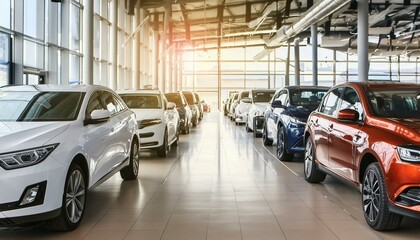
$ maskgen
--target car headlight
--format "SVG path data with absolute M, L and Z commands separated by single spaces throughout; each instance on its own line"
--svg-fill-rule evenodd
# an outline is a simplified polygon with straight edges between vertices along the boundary
M 41 147 L 29 149 L 13 152 L 8 153 L 0 154 L 0 166 L 6 170 L 21 168 L 31 166 L 39 163 L 46 159 L 48 156 L 59 144 L 59 143 Z
M 399 156 L 401 160 L 409 162 L 420 163 L 420 147 L 418 146 L 398 146 L 397 149 Z
M 148 119 L 144 120 L 138 121 L 138 128 L 141 129 L 142 129 L 149 126 L 156 125 L 162 123 L 162 120 L 160 119 Z
M 306 121 L 293 117 L 290 118 L 291 123 L 297 124 L 306 125 Z

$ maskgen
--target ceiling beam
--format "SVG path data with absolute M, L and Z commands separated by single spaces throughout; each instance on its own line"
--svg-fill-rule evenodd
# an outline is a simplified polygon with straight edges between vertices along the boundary
M 191 38 L 190 29 L 190 23 L 188 17 L 188 13 L 186 9 L 184 4 L 180 4 L 182 15 L 184 20 L 185 28 L 185 35 L 187 40 L 189 40 Z

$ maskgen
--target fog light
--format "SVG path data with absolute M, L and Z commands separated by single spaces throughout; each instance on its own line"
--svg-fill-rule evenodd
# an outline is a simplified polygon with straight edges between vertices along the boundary
M 29 188 L 24 195 L 24 196 L 20 204 L 20 206 L 32 203 L 35 201 L 39 188 L 39 185 L 36 185 L 36 186 Z

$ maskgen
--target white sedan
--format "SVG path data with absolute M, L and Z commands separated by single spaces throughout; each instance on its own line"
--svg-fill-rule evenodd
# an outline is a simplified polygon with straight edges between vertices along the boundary
M 259 89 L 261 90 L 255 89 L 257 90 L 251 90 L 249 95 L 251 99 L 251 104 L 248 111 L 246 119 L 246 130 L 249 132 L 254 132 L 254 137 L 260 137 L 262 134 L 262 129 L 264 121 L 264 113 L 266 109 L 269 105 L 269 102 L 275 94 L 275 90 L 263 89 Z
M 137 133 L 137 125 L 134 114 L 124 103 L 118 95 L 108 88 L 96 86 L 37 85 L 39 86 L 12 86 L 0 88 L 0 218 L 0 225 L 12 226 L 26 223 L 44 221 L 49 229 L 63 231 L 75 229 L 81 221 L 85 210 L 87 191 L 101 183 L 118 171 L 123 179 L 137 179 L 139 163 L 138 153 L 139 139 Z
M 131 110 L 135 112 L 140 134 L 140 149 L 155 149 L 159 157 L 166 157 L 172 144 L 177 145 L 179 140 L 179 115 L 175 103 L 168 102 L 160 90 L 137 90 L 131 91 L 120 92 L 119 94 Z

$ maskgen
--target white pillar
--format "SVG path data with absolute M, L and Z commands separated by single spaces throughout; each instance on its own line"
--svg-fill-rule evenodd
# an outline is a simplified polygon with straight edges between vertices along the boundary
M 368 81 L 369 65 L 368 53 L 369 49 L 368 36 L 368 11 L 369 5 L 368 1 L 364 0 L 358 0 L 358 37 L 357 35 L 358 41 L 357 45 L 358 57 L 358 81 Z
M 110 15 L 111 21 L 110 45 L 110 62 L 112 63 L 111 68 L 111 75 L 109 85 L 110 89 L 117 90 L 118 86 L 118 60 L 117 56 L 118 50 L 118 0 L 112 0 L 111 7 L 111 11 Z
M 94 1 L 89 0 L 84 1 L 83 20 L 83 55 L 84 53 L 83 62 L 83 83 L 88 84 L 93 84 L 93 47 L 94 49 L 93 42 L 93 34 L 94 28 L 93 30 L 94 20 Z
M 295 63 L 295 86 L 300 86 L 300 49 L 299 42 L 300 44 L 300 39 L 296 38 L 294 41 L 294 45 Z
M 312 51 L 312 67 L 313 71 L 312 72 L 312 76 L 313 86 L 317 86 L 318 84 L 318 53 L 317 49 L 318 45 L 317 32 L 317 25 L 315 24 L 314 23 L 311 27 L 311 33 Z

